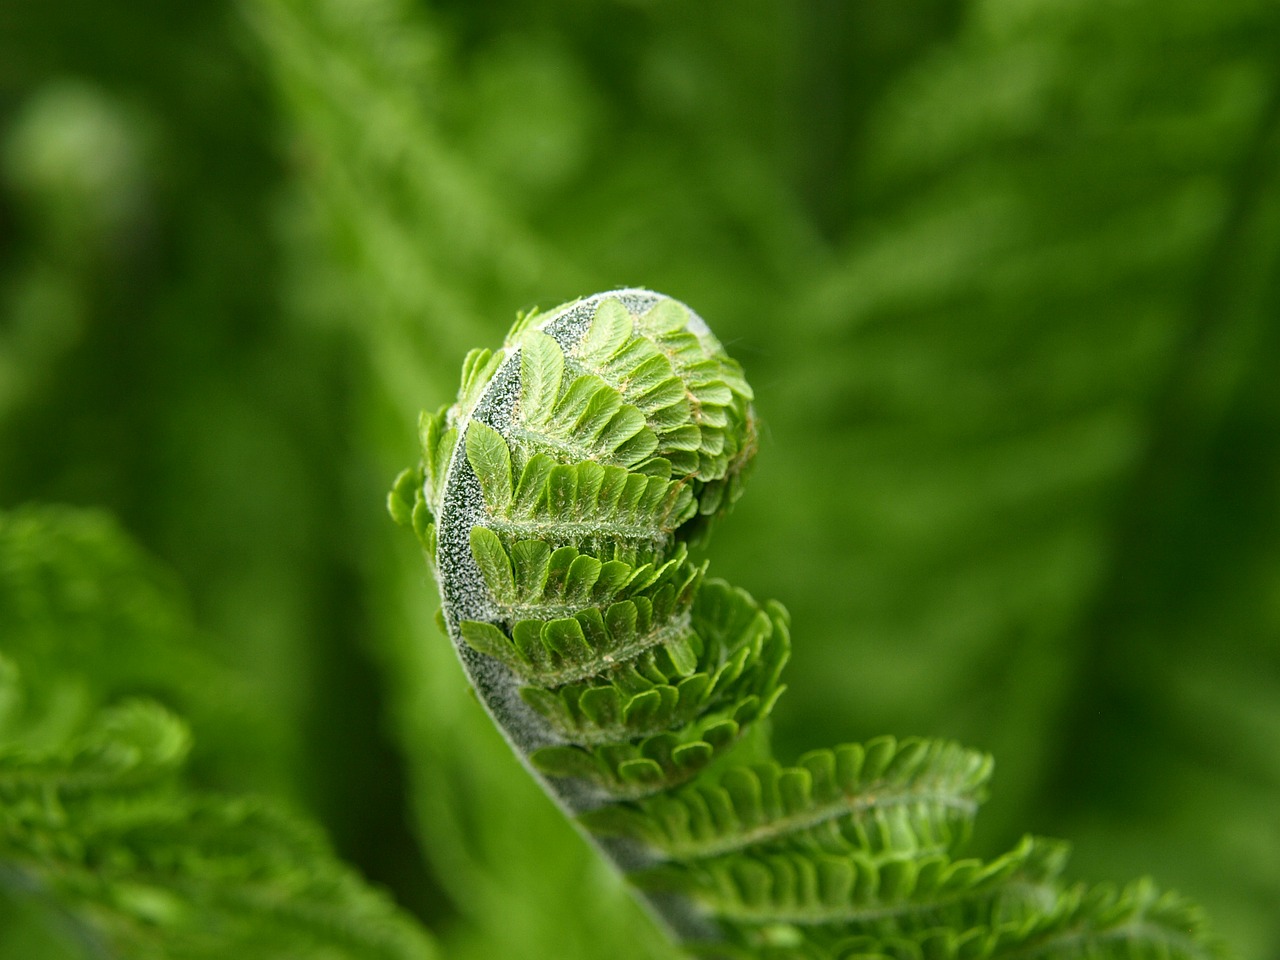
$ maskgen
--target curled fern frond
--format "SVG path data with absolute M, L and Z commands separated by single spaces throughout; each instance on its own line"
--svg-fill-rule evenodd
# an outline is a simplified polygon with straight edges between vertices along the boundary
M 731 748 L 776 703 L 790 649 L 790 622 L 784 609 L 706 575 L 687 551 L 737 499 L 757 446 L 752 389 L 703 321 L 684 305 L 651 291 L 628 288 L 521 316 L 501 349 L 468 354 L 456 403 L 421 418 L 421 463 L 398 477 L 388 501 L 393 518 L 415 531 L 440 584 L 444 623 L 469 679 L 512 747 L 548 791 L 617 865 L 677 939 L 706 956 L 809 960 L 1168 957 L 1186 960 L 1215 954 L 1192 907 L 1143 883 L 1120 891 L 1064 885 L 1065 844 L 1029 839 L 989 862 L 958 856 L 991 775 L 991 758 L 949 742 L 887 738 L 807 753 L 794 764 L 733 764 Z

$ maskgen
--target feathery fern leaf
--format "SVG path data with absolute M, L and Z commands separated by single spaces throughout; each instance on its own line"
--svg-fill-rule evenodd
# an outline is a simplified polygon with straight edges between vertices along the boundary
M 600 834 L 629 836 L 654 848 L 671 860 L 688 861 L 750 848 L 782 850 L 791 847 L 833 853 L 856 850 L 871 855 L 896 852 L 941 853 L 956 846 L 964 836 L 983 797 L 992 766 L 990 757 L 948 742 L 911 740 L 900 743 L 886 737 L 866 745 L 852 744 L 806 754 L 790 769 L 773 764 L 728 769 L 713 781 L 635 806 L 603 807 L 580 816 L 581 823 Z
M 959 931 L 987 923 L 1035 901 L 1053 902 L 1050 884 L 1060 872 L 1065 858 L 1061 845 L 1025 838 L 1016 849 L 988 863 L 970 859 L 953 860 L 943 855 L 922 856 L 906 854 L 875 860 L 859 854 L 838 855 L 805 853 L 735 854 L 689 864 L 666 864 L 634 875 L 643 888 L 690 896 L 716 916 L 747 925 L 783 923 L 855 931 L 860 935 L 905 936 L 946 926 Z

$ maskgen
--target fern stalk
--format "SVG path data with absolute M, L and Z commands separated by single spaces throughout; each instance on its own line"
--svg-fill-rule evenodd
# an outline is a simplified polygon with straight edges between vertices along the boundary
M 887 738 L 807 754 L 794 765 L 718 763 L 750 727 L 769 716 L 791 646 L 786 611 L 707 575 L 687 550 L 737 498 L 757 445 L 751 387 L 703 321 L 683 304 L 647 290 L 625 289 L 573 301 L 546 314 L 521 315 L 499 351 L 473 350 L 465 360 L 457 402 L 421 419 L 422 463 L 400 475 L 388 500 L 392 516 L 416 532 L 440 586 L 443 624 L 477 695 L 516 753 L 549 794 L 623 874 L 674 938 L 713 956 L 828 957 L 1205 957 L 1214 954 L 1195 907 L 1141 883 L 1123 891 L 1062 885 L 1065 845 L 1030 839 L 990 863 L 956 857 L 991 774 L 990 758 L 952 743 Z

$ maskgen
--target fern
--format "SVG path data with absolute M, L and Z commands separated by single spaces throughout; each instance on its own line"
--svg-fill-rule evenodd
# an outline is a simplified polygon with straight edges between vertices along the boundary
M 1122 891 L 1064 883 L 1065 845 L 1031 838 L 988 863 L 959 855 L 990 773 L 990 758 L 951 743 L 889 738 L 807 754 L 794 765 L 735 762 L 730 749 L 776 703 L 790 642 L 786 611 L 705 575 L 686 551 L 737 498 L 757 444 L 751 389 L 700 318 L 673 300 L 644 290 L 619 290 L 521 318 L 501 351 L 469 355 L 457 404 L 423 420 L 423 465 L 400 475 L 388 500 L 392 517 L 416 530 L 439 580 L 445 625 L 471 682 L 507 739 L 548 791 L 634 883 L 638 892 L 678 939 L 707 955 L 834 958 L 1135 957 L 1204 958 L 1217 952 L 1195 907 L 1142 881 Z
M 181 611 L 163 577 L 113 526 L 91 512 L 29 507 L 0 517 L 0 871 L 0 896 L 27 900 L 54 913 L 92 955 L 161 960 L 202 960 L 304 956 L 337 960 L 411 960 L 435 955 L 428 938 L 384 896 L 336 859 L 317 828 L 265 799 L 211 794 L 188 787 L 182 773 L 193 743 L 188 725 L 155 700 L 121 694 L 143 686 L 181 695 L 182 683 L 164 672 L 192 664 L 167 643 L 183 630 Z M 203 663 L 196 674 L 206 683 L 218 676 Z

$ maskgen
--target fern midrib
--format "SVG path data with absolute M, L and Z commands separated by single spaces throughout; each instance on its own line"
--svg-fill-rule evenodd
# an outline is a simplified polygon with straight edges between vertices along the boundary
M 1099 930 L 1090 928 L 1084 920 L 1044 937 L 1036 944 L 1019 944 L 995 956 L 992 960 L 1028 960 L 1049 955 L 1058 950 L 1080 948 L 1073 956 L 1089 956 L 1085 952 L 1091 945 L 1137 941 L 1145 943 L 1158 943 L 1169 950 L 1167 957 L 1211 957 L 1212 953 L 1199 949 L 1192 937 L 1178 934 L 1167 925 L 1159 924 L 1144 917 L 1118 926 Z
M 553 725 L 568 739 L 582 746 L 595 747 L 606 746 L 655 736 L 662 733 L 680 730 L 696 719 L 696 707 L 694 716 L 682 716 L 670 723 L 638 727 L 631 727 L 623 723 L 616 723 L 601 727 L 594 727 L 588 730 L 566 727 L 553 721 Z
M 666 732 L 680 730 L 690 725 L 700 716 L 710 716 L 725 704 L 734 702 L 735 694 L 743 677 L 739 678 L 725 690 L 710 689 L 705 699 L 687 708 L 692 711 L 691 717 L 679 713 L 672 722 L 638 727 L 627 726 L 624 722 L 613 723 L 606 726 L 596 726 L 591 730 L 565 727 L 555 721 L 551 721 L 567 738 L 585 746 L 601 746 L 650 737 Z M 653 684 L 650 691 L 665 686 L 678 690 L 678 683 Z M 702 669 L 688 676 L 694 676 L 700 673 L 714 678 L 716 672 Z
M 626 540 L 629 544 L 651 544 L 655 551 L 661 550 L 669 540 L 674 527 L 669 524 L 669 510 L 659 520 L 649 523 L 602 523 L 586 521 L 538 520 L 533 519 L 523 520 L 489 514 L 486 525 L 498 533 L 512 539 L 539 539 L 557 542 L 571 541 L 577 543 L 614 538 Z
M 912 804 L 927 803 L 946 810 L 953 810 L 968 818 L 975 815 L 978 807 L 977 800 L 944 791 L 918 791 L 906 789 L 877 796 L 847 795 L 799 815 L 772 820 L 742 833 L 702 843 L 691 843 L 662 848 L 674 859 L 683 860 L 703 859 L 735 852 L 780 839 L 797 832 L 811 829 L 846 816 L 855 816 Z
M 625 587 L 614 594 L 604 597 L 586 597 L 576 601 L 562 600 L 527 602 L 494 596 L 494 606 L 502 620 L 513 625 L 521 620 L 534 620 L 543 621 L 568 618 L 584 611 L 594 609 L 602 612 L 614 604 L 641 599 L 652 599 L 651 595 L 660 584 L 656 581 L 630 594 Z
M 647 651 L 687 634 L 692 631 L 690 614 L 687 610 L 673 616 L 660 626 L 629 642 L 577 664 L 573 664 L 557 671 L 542 671 L 525 675 L 525 679 L 549 688 L 555 688 L 604 674 L 610 670 L 634 659 Z
M 513 422 L 507 429 L 505 436 L 508 442 L 531 448 L 536 452 L 554 451 L 559 462 L 585 461 L 590 460 L 604 465 L 619 466 L 625 468 L 629 465 L 611 453 L 602 453 L 596 446 L 585 444 L 577 444 L 567 438 L 559 438 L 551 434 L 537 431 Z
M 770 923 L 790 923 L 802 926 L 814 926 L 826 924 L 870 922 L 897 919 L 939 910 L 967 902 L 974 902 L 999 896 L 1005 888 L 998 883 L 987 889 L 956 891 L 943 896 L 925 900 L 905 900 L 899 903 L 885 903 L 881 901 L 859 908 L 853 905 L 800 908 L 782 908 L 768 904 L 762 908 Z M 717 917 L 744 922 L 761 922 L 761 913 L 748 906 L 742 908 L 725 904 L 718 905 L 713 901 L 707 905 Z M 1039 888 L 1051 896 L 1055 889 L 1049 883 L 1027 884 Z

